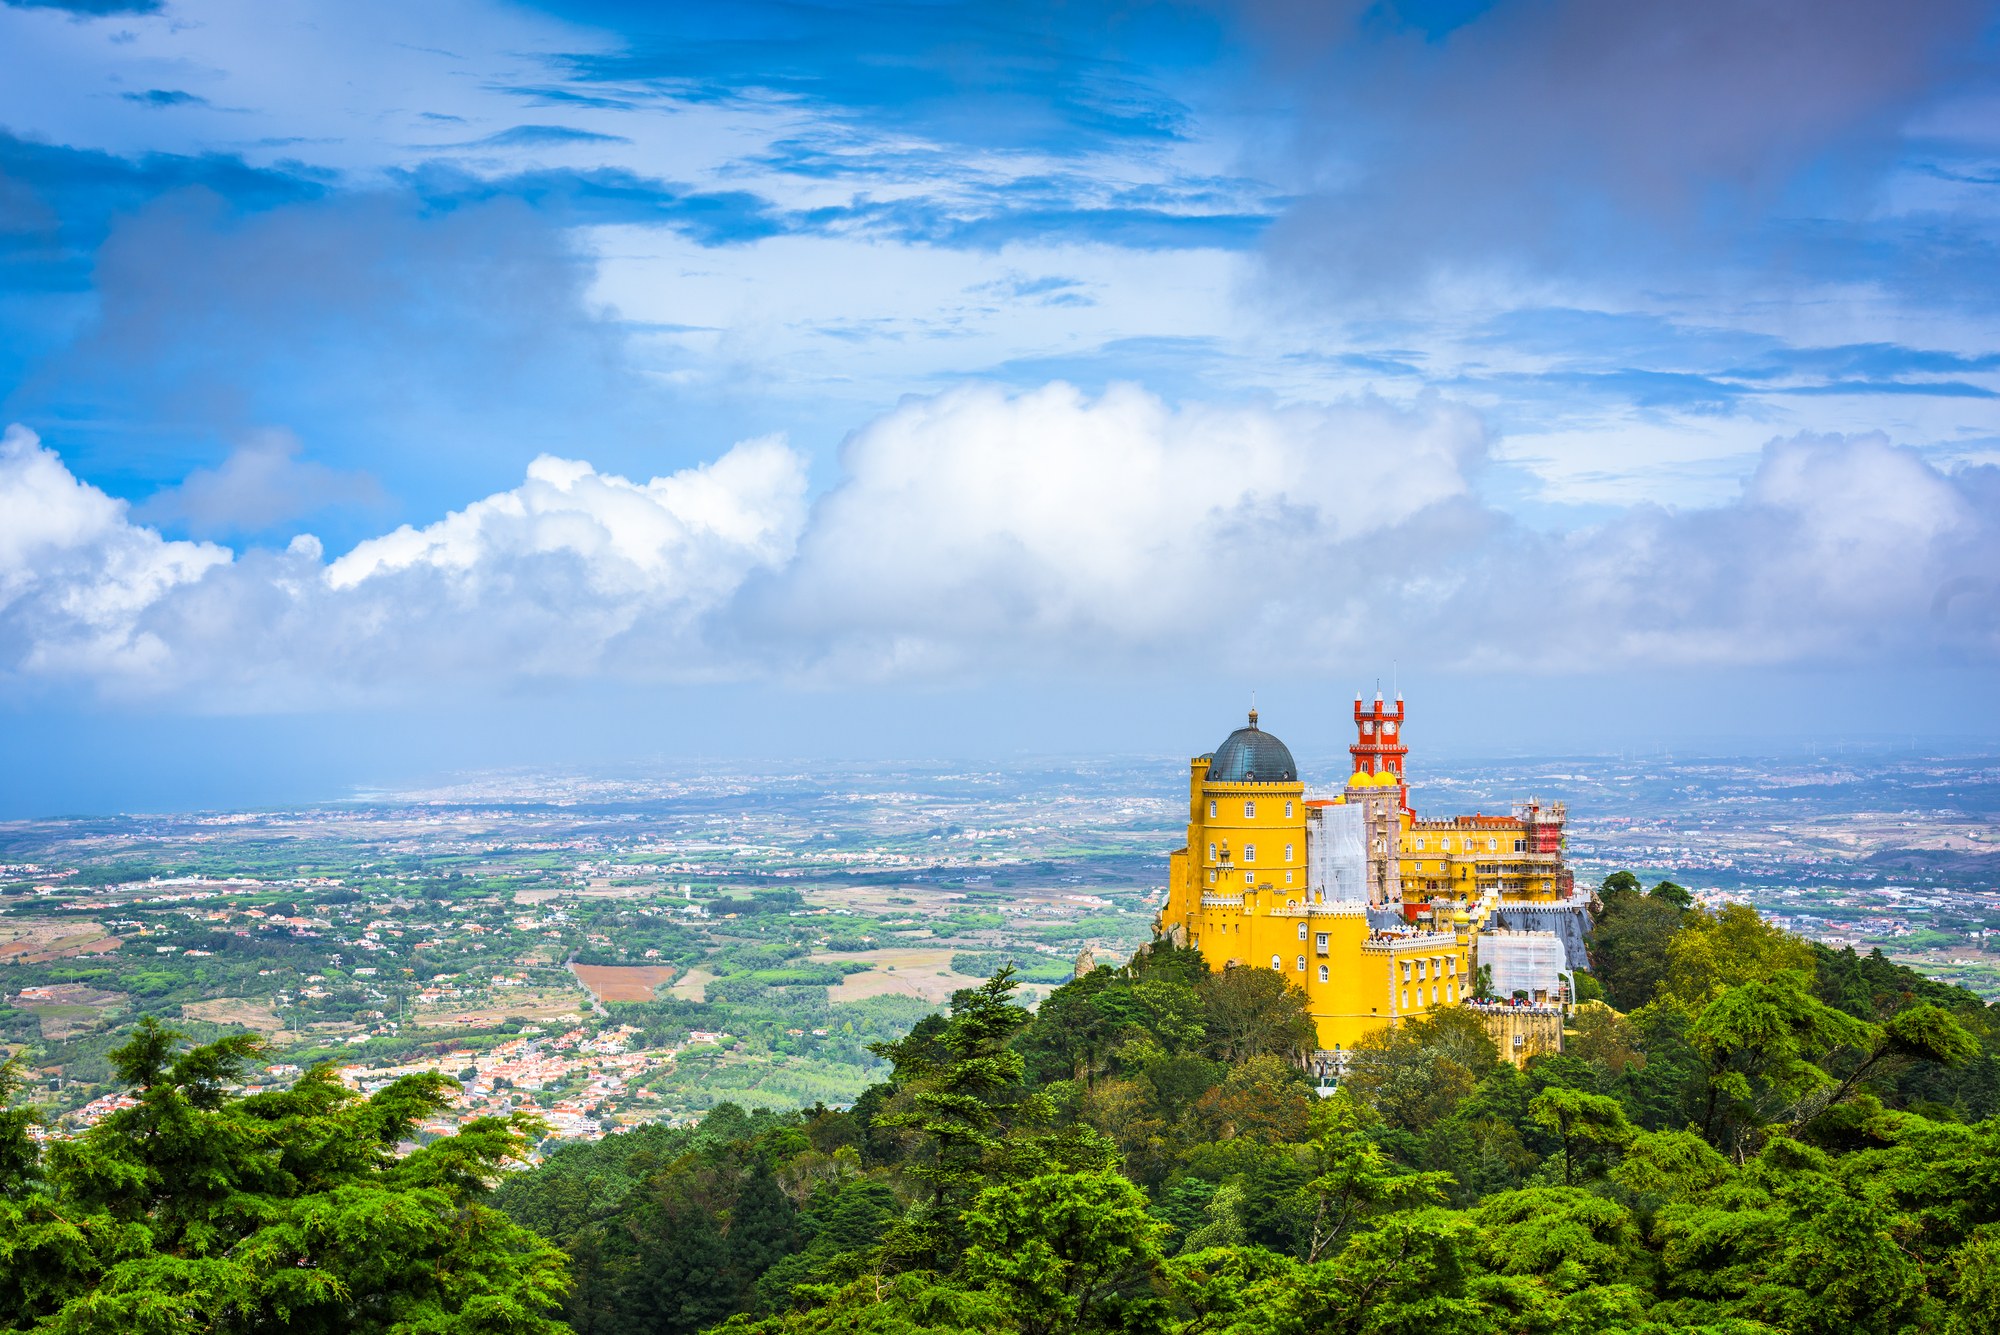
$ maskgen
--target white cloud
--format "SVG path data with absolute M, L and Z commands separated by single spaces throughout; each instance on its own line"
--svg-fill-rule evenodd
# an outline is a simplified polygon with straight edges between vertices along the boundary
M 114 696 L 173 694 L 225 709 L 287 708 L 417 694 L 459 682 L 701 674 L 698 620 L 731 597 L 749 573 L 787 560 L 805 514 L 804 461 L 776 438 L 743 442 L 712 463 L 643 484 L 597 473 L 587 464 L 541 456 L 521 486 L 475 503 L 421 530 L 405 526 L 322 566 L 319 540 L 302 534 L 282 553 L 254 550 L 237 560 L 214 544 L 172 543 L 126 520 L 125 505 L 76 480 L 26 430 L 13 429 L 0 475 L 0 516 L 10 519 L 0 548 L 7 672 L 26 678 L 87 679 Z
M 476 503 L 420 531 L 406 525 L 390 534 L 364 542 L 328 567 L 329 586 L 344 591 L 403 571 L 426 567 L 448 574 L 461 597 L 477 601 L 516 562 L 560 553 L 576 557 L 590 570 L 590 584 L 606 595 L 709 603 L 732 592 L 751 569 L 776 566 L 789 558 L 804 516 L 803 461 L 777 437 L 741 442 L 716 462 L 641 484 L 597 472 L 587 463 L 542 454 L 530 464 L 522 486 Z
M 1545 636 L 1508 642 L 1489 617 L 1484 637 L 1504 665 L 1606 667 L 1630 664 L 1657 666 L 1920 664 L 1947 659 L 1990 658 L 2000 646 L 1995 603 L 1976 594 L 1934 617 L 1939 590 L 2000 568 L 2000 471 L 1987 466 L 1945 474 L 1877 432 L 1849 437 L 1803 435 L 1769 443 L 1738 504 L 1677 513 L 1653 505 L 1636 506 L 1615 524 L 1523 543 L 1493 567 L 1550 609 Z
M 54 453 L 41 447 L 36 436 L 17 424 L 0 436 L 0 652 L 10 669 L 27 675 L 88 678 L 146 676 L 158 670 L 174 650 L 140 624 L 147 611 L 175 591 L 232 562 L 230 551 L 210 543 L 166 542 L 153 530 L 133 526 L 125 519 L 126 504 L 74 479 Z
M 1939 470 L 1879 435 L 1772 441 L 1737 503 L 1679 512 L 1642 504 L 1599 528 L 1528 533 L 1476 499 L 1469 481 L 1486 454 L 1480 420 L 1447 401 L 1175 407 L 1131 386 L 1092 399 L 1061 383 L 1020 395 L 978 385 L 904 403 L 849 438 L 844 480 L 807 509 L 804 461 L 776 438 L 742 442 L 713 463 L 641 484 L 543 455 L 521 483 L 420 529 L 404 526 L 324 565 L 317 539 L 302 534 L 284 553 L 162 540 L 15 428 L 0 466 L 0 669 L 17 679 L 86 681 L 114 694 L 168 696 L 223 709 L 282 708 L 561 680 L 946 680 L 1076 671 L 1169 677 L 1237 665 L 1306 677 L 1396 655 L 1439 668 L 1616 671 L 1634 668 L 1990 661 L 2000 647 L 1992 574 L 2000 565 L 2000 469 Z
M 1300 629 L 1273 612 L 1314 600 L 1339 571 L 1317 563 L 1438 504 L 1468 496 L 1466 473 L 1484 454 L 1484 429 L 1471 411 L 1438 401 L 1410 410 L 1372 399 L 1334 405 L 1173 408 L 1134 386 L 1114 386 L 1094 401 L 1064 383 L 1013 396 L 983 385 L 910 401 L 860 430 L 844 448 L 847 481 L 819 501 L 793 568 L 754 604 L 749 619 L 780 637 L 785 651 L 842 677 L 961 671 L 994 660 L 1014 665 L 1102 663 L 1140 654 L 1186 652 L 1202 658 L 1294 654 Z

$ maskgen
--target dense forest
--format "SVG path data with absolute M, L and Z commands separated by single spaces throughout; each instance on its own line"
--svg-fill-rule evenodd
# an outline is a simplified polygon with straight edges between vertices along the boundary
M 782 1114 L 721 1103 L 695 1128 L 654 1127 L 554 1149 L 531 1171 L 501 1171 L 538 1133 L 532 1116 L 485 1120 L 400 1157 L 396 1148 L 450 1082 L 414 1076 L 363 1100 L 316 1071 L 289 1091 L 236 1098 L 227 1091 L 255 1044 L 240 1036 L 193 1048 L 151 1022 L 110 1059 L 141 1101 L 80 1138 L 36 1149 L 23 1111 L 0 1121 L 0 1321 L 60 1331 L 398 1330 L 766 1335 L 899 1331 L 1064 1332 L 1710 1332 L 1987 1331 L 2000 1305 L 2000 1009 L 1889 962 L 1788 937 L 1743 908 L 1700 909 L 1670 883 L 1646 891 L 1621 872 L 1599 890 L 1590 977 L 1561 1055 L 1502 1061 L 1477 1014 L 1452 1008 L 1361 1043 L 1336 1090 L 1315 1085 L 1300 1060 L 1315 1041 L 1298 991 L 1261 969 L 1211 973 L 1196 952 L 1161 944 L 1060 987 L 1031 1015 L 1006 970 L 876 1050 L 891 1072 L 850 1107 Z

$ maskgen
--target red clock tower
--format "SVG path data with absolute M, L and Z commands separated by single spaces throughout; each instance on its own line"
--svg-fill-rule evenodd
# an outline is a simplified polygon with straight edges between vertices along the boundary
M 1392 712 L 1385 710 L 1383 697 L 1378 692 L 1371 711 L 1365 709 L 1362 697 L 1357 695 L 1354 706 L 1354 719 L 1359 731 L 1358 742 L 1350 748 L 1355 770 L 1371 774 L 1394 772 L 1401 781 L 1407 747 L 1402 745 L 1400 736 L 1405 710 L 1402 697 L 1397 698 Z

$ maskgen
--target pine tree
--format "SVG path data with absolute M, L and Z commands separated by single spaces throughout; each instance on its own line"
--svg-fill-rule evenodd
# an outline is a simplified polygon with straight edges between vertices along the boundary
M 614 1328 L 623 1335 L 693 1335 L 739 1310 L 739 1290 L 731 1274 L 730 1247 L 710 1211 L 688 1191 L 686 1181 L 677 1179 L 656 1184 L 654 1199 L 622 1220 L 637 1244 L 638 1258 L 617 1304 L 619 1319 Z
M 116 1113 L 76 1140 L 55 1142 L 38 1164 L 19 1118 L 0 1120 L 0 1165 L 14 1164 L 0 1208 L 0 1310 L 11 1323 L 73 1333 L 184 1330 L 303 1333 L 421 1329 L 442 1334 L 506 1330 L 511 1335 L 554 1335 L 563 1328 L 553 1314 L 568 1284 L 562 1253 L 483 1203 L 488 1186 L 540 1129 L 530 1118 L 480 1119 L 398 1160 L 394 1150 L 421 1118 L 444 1106 L 450 1081 L 437 1075 L 406 1077 L 366 1100 L 343 1088 L 325 1066 L 309 1072 L 290 1090 L 234 1099 L 225 1091 L 263 1051 L 252 1034 L 186 1050 L 177 1035 L 148 1017 L 110 1058 L 121 1080 L 137 1089 L 138 1106 Z
M 772 1265 L 798 1248 L 797 1213 L 790 1200 L 779 1187 L 768 1160 L 760 1155 L 742 1188 L 731 1214 L 728 1236 L 730 1266 L 739 1287 L 747 1292 Z
M 898 1062 L 899 1076 L 906 1072 L 912 1107 L 877 1117 L 877 1125 L 913 1130 L 929 1143 L 926 1159 L 906 1169 L 929 1186 L 933 1211 L 942 1212 L 949 1202 L 966 1198 L 986 1183 L 990 1161 L 1002 1154 L 1004 1138 L 1012 1127 L 1046 1123 L 1052 1112 L 1044 1096 L 1020 1089 L 1024 1059 L 1008 1045 L 1031 1017 L 1010 999 L 1015 986 L 1011 968 L 1003 968 L 982 986 L 955 995 L 953 1019 L 935 1039 L 940 1055 L 918 1054 L 891 1044 L 872 1045 L 871 1049 Z

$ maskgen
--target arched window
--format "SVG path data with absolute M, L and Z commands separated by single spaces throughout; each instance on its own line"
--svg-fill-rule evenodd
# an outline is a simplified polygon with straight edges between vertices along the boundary
M 1329 967 L 1325 965 L 1320 965 L 1318 971 L 1319 981 L 1324 984 L 1330 980 Z
M 1243 852 L 1243 862 L 1247 863 L 1254 862 L 1255 858 L 1255 844 L 1245 844 Z
M 1296 957 L 1296 971 L 1303 972 L 1306 970 L 1306 958 L 1303 954 Z
M 1287 800 L 1285 804 L 1285 809 L 1284 814 L 1287 819 L 1293 818 L 1293 801 Z
M 1215 818 L 1217 814 L 1217 804 L 1215 800 L 1211 800 L 1209 804 L 1209 809 L 1208 814 L 1211 819 Z
M 1307 937 L 1307 925 L 1304 921 L 1300 921 L 1297 925 L 1297 938 L 1304 941 Z
M 1282 962 L 1280 956 L 1274 954 L 1271 958 L 1271 966 L 1274 971 L 1282 971 Z

